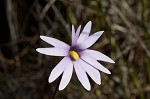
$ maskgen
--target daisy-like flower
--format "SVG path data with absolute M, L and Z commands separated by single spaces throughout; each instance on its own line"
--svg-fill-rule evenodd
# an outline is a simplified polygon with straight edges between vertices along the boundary
M 111 72 L 101 64 L 97 61 L 103 61 L 111 63 L 115 63 L 114 61 L 105 55 L 97 51 L 88 49 L 90 47 L 97 41 L 104 31 L 100 31 L 95 33 L 91 35 L 89 35 L 91 30 L 91 26 L 92 24 L 90 20 L 85 26 L 83 30 L 80 35 L 81 25 L 78 28 L 76 32 L 75 31 L 73 24 L 72 27 L 72 42 L 71 46 L 57 39 L 50 37 L 44 36 L 40 36 L 41 39 L 46 42 L 50 44 L 55 47 L 47 48 L 37 48 L 36 51 L 38 51 L 38 52 L 46 55 L 57 56 L 62 56 L 64 57 L 56 66 L 52 71 L 48 79 L 49 83 L 53 82 L 55 80 L 62 74 L 62 78 L 60 82 L 59 89 L 60 90 L 62 90 L 67 86 L 71 79 L 73 71 L 73 67 L 74 67 L 77 77 L 86 90 L 91 90 L 91 86 L 89 80 L 87 76 L 87 74 L 91 77 L 93 81 L 99 85 L 101 84 L 101 79 L 100 75 L 99 70 L 105 73 L 110 74 L 111 74 Z

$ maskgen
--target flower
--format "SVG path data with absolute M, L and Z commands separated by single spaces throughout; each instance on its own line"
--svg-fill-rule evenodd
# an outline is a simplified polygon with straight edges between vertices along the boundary
M 98 60 L 107 62 L 111 63 L 115 63 L 114 61 L 105 55 L 97 51 L 88 49 L 90 47 L 95 43 L 102 34 L 105 31 L 100 31 L 95 33 L 91 35 L 89 35 L 90 33 L 92 24 L 90 20 L 85 26 L 83 30 L 80 35 L 81 25 L 78 28 L 76 32 L 75 31 L 73 24 L 72 27 L 72 42 L 71 46 L 61 41 L 51 37 L 44 36 L 40 36 L 41 39 L 46 42 L 50 44 L 55 47 L 47 48 L 37 48 L 36 51 L 38 51 L 38 52 L 46 55 L 57 56 L 64 56 L 64 57 L 56 66 L 52 71 L 48 79 L 49 83 L 53 82 L 55 80 L 62 74 L 62 78 L 60 82 L 59 89 L 60 90 L 62 90 L 67 86 L 71 79 L 73 71 L 73 67 L 74 67 L 77 77 L 86 90 L 91 90 L 91 86 L 89 80 L 87 76 L 87 74 L 91 77 L 94 82 L 100 85 L 101 83 L 101 79 L 100 75 L 99 70 L 105 73 L 110 74 L 112 73 L 106 68 L 99 63 Z

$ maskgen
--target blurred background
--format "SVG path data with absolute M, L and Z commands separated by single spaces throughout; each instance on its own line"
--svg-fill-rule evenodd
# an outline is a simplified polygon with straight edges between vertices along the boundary
M 71 43 L 71 25 L 74 24 L 76 28 L 81 24 L 83 29 L 84 25 L 89 21 L 92 21 L 92 25 L 93 23 L 91 34 L 95 32 L 104 30 L 105 32 L 101 37 L 91 49 L 97 50 L 103 53 L 113 59 L 117 63 L 113 64 L 100 62 L 109 69 L 112 73 L 111 75 L 107 75 L 101 72 L 102 83 L 100 86 L 96 84 L 90 79 L 92 90 L 90 91 L 85 90 L 78 80 L 75 73 L 74 73 L 70 83 L 63 91 L 57 91 L 55 99 L 150 99 L 150 0 L 0 0 L 0 99 L 52 99 L 53 95 L 54 94 L 59 83 L 58 79 L 54 82 L 50 84 L 48 82 L 48 78 L 51 71 L 55 66 L 63 57 L 56 57 L 46 56 L 38 53 L 34 50 L 38 47 L 46 47 L 50 46 L 39 38 L 40 35 L 50 36 L 61 40 L 69 44 Z

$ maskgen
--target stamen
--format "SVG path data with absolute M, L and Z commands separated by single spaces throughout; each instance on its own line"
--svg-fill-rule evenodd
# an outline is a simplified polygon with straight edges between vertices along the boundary
M 69 50 L 70 57 L 74 59 L 75 60 L 77 60 L 79 57 L 78 53 L 76 51 L 72 50 L 70 52 Z

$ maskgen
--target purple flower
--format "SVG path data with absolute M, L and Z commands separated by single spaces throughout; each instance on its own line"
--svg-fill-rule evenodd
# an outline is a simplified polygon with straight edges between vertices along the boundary
M 87 74 L 91 77 L 94 82 L 100 85 L 101 83 L 101 79 L 100 74 L 98 70 L 108 74 L 111 74 L 111 72 L 106 68 L 98 62 L 98 60 L 107 62 L 111 63 L 115 63 L 114 61 L 105 55 L 97 51 L 88 49 L 90 47 L 95 43 L 102 34 L 105 31 L 100 31 L 95 33 L 91 35 L 89 35 L 91 30 L 91 26 L 92 24 L 90 20 L 85 26 L 83 30 L 80 35 L 81 25 L 78 28 L 75 34 L 75 30 L 73 24 L 72 27 L 72 45 L 70 46 L 67 44 L 61 41 L 54 38 L 49 37 L 45 36 L 40 36 L 41 39 L 46 42 L 50 44 L 55 47 L 49 48 L 37 48 L 36 51 L 38 51 L 38 52 L 46 55 L 57 56 L 64 56 L 64 57 L 56 66 L 52 71 L 48 79 L 49 83 L 53 82 L 55 80 L 62 74 L 62 78 L 60 82 L 59 89 L 60 90 L 62 90 L 67 86 L 71 79 L 73 71 L 73 67 L 74 67 L 77 77 L 86 90 L 91 90 L 91 86 L 89 80 L 87 76 Z

